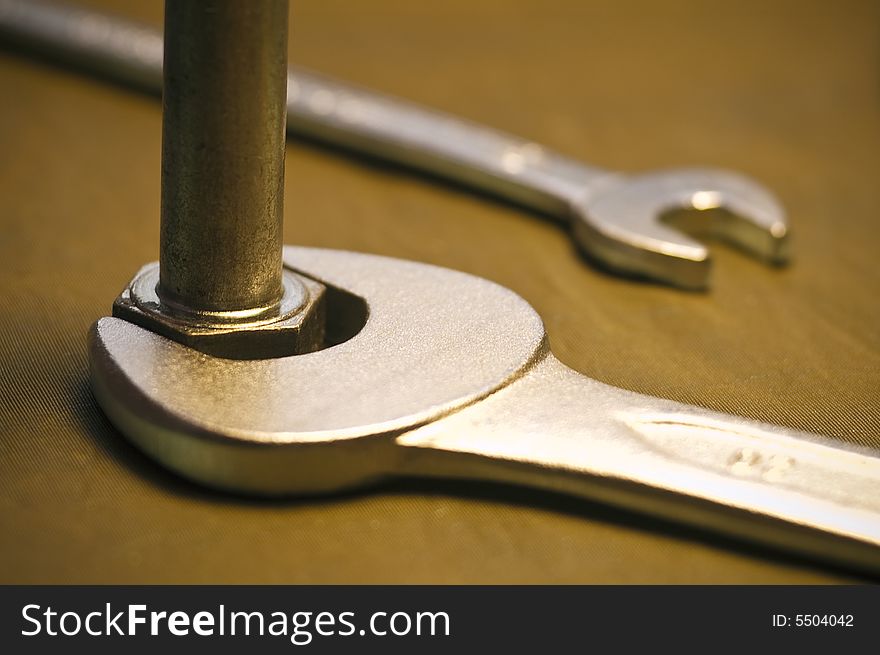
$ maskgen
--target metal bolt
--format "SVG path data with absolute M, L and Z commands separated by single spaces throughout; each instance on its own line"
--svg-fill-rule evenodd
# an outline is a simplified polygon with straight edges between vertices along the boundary
M 282 267 L 283 194 L 287 73 L 287 0 L 167 0 L 165 21 L 160 262 L 144 266 L 115 302 L 113 314 L 209 354 L 229 358 L 277 357 L 313 351 L 323 346 L 325 331 L 325 286 Z
M 278 311 L 283 292 L 282 271 L 283 189 L 286 109 L 288 0 L 245 2 L 238 0 L 167 0 L 165 11 L 161 229 L 159 298 L 174 310 L 226 314 L 225 318 L 247 321 Z

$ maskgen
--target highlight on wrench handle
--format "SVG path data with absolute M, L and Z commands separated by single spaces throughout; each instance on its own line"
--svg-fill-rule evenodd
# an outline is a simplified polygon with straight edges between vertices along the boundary
M 568 368 L 549 354 L 524 376 L 479 403 L 397 438 L 406 452 L 402 473 L 514 483 L 575 495 L 783 549 L 880 573 L 880 459 L 876 452 L 847 447 L 831 439 L 637 394 L 594 381 Z

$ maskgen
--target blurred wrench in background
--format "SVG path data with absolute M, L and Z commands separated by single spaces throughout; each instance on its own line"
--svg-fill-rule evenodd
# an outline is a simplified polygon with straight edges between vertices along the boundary
M 549 151 L 539 144 L 291 67 L 288 78 L 287 126 L 289 131 L 440 176 L 567 221 L 580 250 L 603 267 L 622 274 L 645 277 L 688 289 L 704 289 L 709 285 L 710 260 L 707 248 L 670 225 L 665 218 L 703 212 L 702 229 L 731 243 L 771 264 L 786 262 L 788 229 L 784 211 L 773 195 L 752 180 L 729 171 L 701 168 L 675 169 L 632 175 L 603 171 Z M 72 64 L 153 93 L 161 93 L 163 44 L 161 31 L 126 20 L 85 9 L 29 0 L 0 0 L 0 39 L 67 64 Z

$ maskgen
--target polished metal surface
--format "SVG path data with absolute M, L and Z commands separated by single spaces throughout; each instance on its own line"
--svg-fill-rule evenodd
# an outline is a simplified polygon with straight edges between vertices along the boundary
M 433 420 L 489 394 L 518 375 L 545 349 L 541 320 L 527 303 L 504 287 L 465 274 L 427 265 L 353 253 L 286 247 L 285 262 L 292 269 L 367 302 L 369 316 L 355 336 L 333 347 L 295 357 L 239 361 L 209 357 L 115 318 L 100 319 L 92 333 L 91 350 L 93 387 L 104 409 L 130 438 L 163 463 L 206 484 L 256 493 L 311 493 L 354 485 L 388 471 L 398 454 L 392 447 L 394 434 Z
M 880 459 L 875 452 L 843 448 L 832 440 L 632 393 L 594 381 L 562 365 L 550 354 L 541 320 L 525 300 L 491 282 L 434 266 L 345 252 L 286 247 L 284 264 L 294 271 L 364 300 L 369 314 L 361 330 L 345 342 L 308 355 L 253 361 L 234 361 L 206 356 L 119 319 L 103 318 L 94 327 L 90 344 L 93 389 L 109 417 L 138 446 L 176 472 L 211 486 L 257 494 L 308 494 L 352 487 L 397 474 L 495 480 L 545 488 L 590 498 L 848 565 L 880 570 Z
M 565 220 L 580 248 L 605 268 L 630 275 L 644 276 L 688 289 L 704 289 L 710 284 L 710 258 L 708 249 L 679 230 L 690 223 L 695 233 L 716 235 L 771 264 L 783 264 L 788 258 L 788 228 L 784 210 L 772 194 L 750 179 L 730 172 L 710 169 L 672 170 L 630 175 L 612 174 L 554 153 L 538 144 L 310 73 L 292 68 L 288 77 L 287 120 L 288 130 L 445 177 Z M 161 89 L 162 37 L 156 30 L 84 9 L 52 5 L 33 0 L 0 0 L 0 34 L 3 38 L 155 93 Z M 208 111 L 222 118 L 228 109 L 216 102 Z

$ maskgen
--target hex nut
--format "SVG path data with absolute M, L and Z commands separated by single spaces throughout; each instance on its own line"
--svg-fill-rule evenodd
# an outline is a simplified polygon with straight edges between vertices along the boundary
M 113 316 L 123 319 L 206 354 L 229 359 L 256 359 L 280 357 L 311 352 L 321 349 L 324 345 L 326 310 L 326 286 L 285 268 L 283 275 L 284 293 L 280 307 L 273 315 L 245 322 L 224 321 L 221 314 L 195 313 L 184 315 L 162 302 L 156 291 L 159 278 L 159 263 L 154 262 L 143 266 L 113 304 Z

